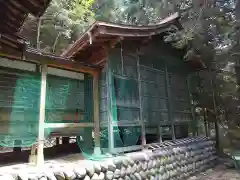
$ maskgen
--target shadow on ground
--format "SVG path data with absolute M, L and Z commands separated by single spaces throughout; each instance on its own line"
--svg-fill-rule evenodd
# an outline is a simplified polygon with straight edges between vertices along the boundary
M 189 180 L 240 180 L 240 170 L 237 170 L 234 168 L 233 161 L 228 159 L 229 160 L 224 159 L 220 159 L 218 165 L 213 168 L 207 170 L 207 171 L 200 173 L 196 174 L 188 179 Z

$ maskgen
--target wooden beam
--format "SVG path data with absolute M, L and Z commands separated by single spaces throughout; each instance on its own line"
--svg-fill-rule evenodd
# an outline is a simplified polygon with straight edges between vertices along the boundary
M 19 52 L 21 51 L 10 53 L 15 55 L 8 55 L 10 54 L 8 53 L 13 50 L 9 49 L 10 51 L 6 50 L 5 49 L 0 49 L 0 57 L 10 58 L 11 59 L 23 61 L 30 62 L 38 64 L 46 64 L 50 66 L 50 67 L 54 67 L 63 69 L 70 70 L 83 73 L 87 73 L 93 75 L 95 75 L 98 71 L 98 69 L 90 67 L 91 66 L 86 66 L 78 62 L 74 62 L 70 59 L 66 59 L 59 57 L 52 57 L 49 55 L 39 54 L 32 52 L 25 52 L 24 55 L 25 55 L 24 59 L 22 59 L 21 54 L 23 53 Z
M 40 63 L 47 64 L 48 66 L 70 70 L 78 72 L 87 73 L 92 75 L 96 75 L 94 74 L 97 73 L 98 69 L 83 65 L 84 64 L 71 60 L 73 59 L 69 59 L 60 57 L 49 56 L 51 55 L 36 54 L 32 53 L 33 54 L 29 54 L 25 55 L 28 56 L 27 59 L 32 59 L 40 61 Z M 33 57 L 34 55 L 35 57 L 35 58 Z
M 6 39 L 11 42 L 14 43 L 16 43 L 21 44 L 19 43 L 21 42 L 17 41 L 21 39 L 16 35 L 11 35 L 2 33 L 0 38 L 2 39 Z
M 39 9 L 40 9 L 42 8 L 35 5 L 37 4 L 33 3 L 33 0 L 29 1 L 30 0 L 20 0 L 20 2 L 22 5 L 22 7 L 26 7 L 28 11 L 29 12 L 35 16 L 37 16 L 39 11 Z
M 2 18 L 1 23 L 4 27 L 5 26 L 9 27 L 7 28 L 11 30 L 10 32 L 6 32 L 9 33 L 17 33 L 18 29 L 22 26 L 19 24 L 20 25 L 13 24 L 16 22 L 12 22 L 14 21 L 9 18 L 3 17 L 2 16 L 3 20 Z
M 147 37 L 155 35 L 160 34 L 167 31 L 173 29 L 170 27 L 162 27 L 161 29 L 157 29 L 153 31 L 141 31 L 137 30 L 130 32 L 128 31 L 130 30 L 123 30 L 119 31 L 117 28 L 117 30 L 113 28 L 105 29 L 103 28 L 99 29 L 99 31 L 101 35 L 117 36 L 126 37 Z
M 119 37 L 115 38 L 109 41 L 105 46 L 103 44 L 102 46 L 98 52 L 92 54 L 90 58 L 86 61 L 89 62 L 95 65 L 101 64 L 101 63 L 103 60 L 104 59 L 108 56 L 108 53 L 109 49 L 113 48 L 121 39 L 122 38 Z
M 90 40 L 90 38 L 93 44 L 93 42 L 96 38 L 96 36 L 100 33 L 98 32 L 95 33 L 90 33 L 91 35 L 91 39 L 89 36 L 89 34 L 85 34 L 71 46 L 65 51 L 61 54 L 61 56 L 66 57 L 71 57 L 77 54 L 77 52 L 78 52 L 88 45 L 90 45 Z
M 88 127 L 92 127 L 94 126 L 93 123 L 45 123 L 44 126 L 44 128 L 81 128 Z
M 14 10 L 21 11 L 19 12 L 25 13 L 29 11 L 25 8 L 25 7 L 20 4 L 19 3 L 17 0 L 12 0 L 7 2 L 11 3 L 10 4 L 10 6 L 12 6 Z
M 5 39 L 1 38 L 0 41 L 0 46 L 3 46 L 3 44 L 17 50 L 20 48 L 15 44 Z M 16 43 L 17 43 L 17 42 L 16 41 Z
M 11 28 L 7 26 L 1 26 L 0 29 L 1 34 L 11 34 L 9 33 L 14 34 L 16 33 L 16 30 Z
M 75 71 L 83 73 L 87 73 L 93 75 L 95 75 L 97 72 L 98 71 L 91 68 L 86 67 L 81 65 L 75 64 L 77 65 L 71 64 L 64 64 L 66 65 L 61 64 L 57 64 L 57 62 L 53 62 L 55 63 L 47 63 L 49 66 L 57 68 L 62 68 L 62 69 Z
M 6 11 L 8 12 L 2 11 L 0 11 L 0 12 L 2 19 L 7 19 L 11 20 L 12 23 L 17 23 L 19 25 L 23 24 L 21 23 L 25 18 L 25 14 L 22 14 L 18 13 L 18 15 L 15 14 L 11 11 Z

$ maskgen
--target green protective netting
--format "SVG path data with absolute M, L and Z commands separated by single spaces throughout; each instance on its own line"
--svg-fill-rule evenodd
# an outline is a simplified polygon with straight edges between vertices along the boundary
M 78 145 L 81 150 L 81 154 L 83 155 L 85 159 L 96 159 L 94 153 L 94 130 L 93 126 L 91 127 L 85 127 L 83 132 L 77 136 L 77 141 Z M 84 105 L 85 119 L 88 119 L 88 122 L 93 122 L 93 80 L 92 76 L 88 75 L 85 75 L 84 82 Z
M 40 73 L 33 73 L 24 71 L 2 68 L 0 70 L 0 108 L 0 146 L 9 147 L 28 147 L 35 143 L 37 138 L 38 132 L 39 106 L 40 88 L 41 77 Z
M 83 156 L 87 159 L 92 158 L 93 154 L 94 146 L 93 131 L 93 93 L 93 87 L 92 76 L 85 74 L 83 80 L 62 77 L 51 75 L 47 75 L 46 105 L 45 110 L 45 123 L 61 123 L 65 124 L 65 128 L 45 128 L 45 138 L 49 137 L 53 135 L 64 136 L 77 136 L 77 142 Z M 67 127 L 67 123 L 84 123 L 88 127 Z
M 50 123 L 73 123 L 88 122 L 88 118 L 84 108 L 85 108 L 85 103 L 84 99 L 85 97 L 84 84 L 84 80 L 73 79 L 62 77 L 55 76 L 51 75 L 47 75 L 47 82 L 46 97 L 45 118 L 45 122 Z
M 136 81 L 134 80 L 129 80 L 118 78 L 114 78 L 114 76 L 110 77 L 111 80 L 110 85 L 110 89 L 109 89 L 112 93 L 111 110 L 110 119 L 111 117 L 112 124 L 114 124 L 113 130 L 114 144 L 115 147 L 122 147 L 136 145 L 138 140 L 141 133 L 140 131 L 140 127 L 136 126 L 131 127 L 133 124 L 140 120 L 140 110 L 138 100 L 139 99 L 138 94 L 138 85 Z M 130 127 L 126 127 L 126 124 L 129 124 Z
M 109 57 L 109 63 L 106 72 L 105 77 L 107 86 L 105 86 L 105 92 L 101 94 L 104 96 L 107 94 L 106 106 L 107 116 L 103 116 L 106 121 L 106 117 L 109 120 L 113 127 L 113 141 L 114 148 L 126 147 L 135 145 L 139 143 L 141 135 L 141 131 L 139 123 L 140 121 L 140 106 L 139 87 L 139 83 L 137 77 L 137 70 L 136 65 L 137 61 L 132 57 L 122 56 L 118 53 Z M 108 147 L 109 139 L 105 139 L 110 130 L 105 127 L 107 123 L 105 120 L 105 126 L 101 126 L 102 130 L 101 147 Z M 122 65 L 122 60 L 126 60 L 124 62 Z M 114 150 L 111 150 L 111 153 L 114 153 Z

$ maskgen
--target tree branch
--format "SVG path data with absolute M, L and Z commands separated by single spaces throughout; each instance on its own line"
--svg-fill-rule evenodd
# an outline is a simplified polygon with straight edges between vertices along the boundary
M 61 34 L 61 32 L 59 32 L 54 42 L 53 49 L 52 47 L 52 52 L 55 53 L 57 43 Z

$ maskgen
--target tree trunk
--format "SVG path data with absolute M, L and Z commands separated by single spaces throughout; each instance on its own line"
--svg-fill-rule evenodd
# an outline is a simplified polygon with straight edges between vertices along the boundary
M 37 32 L 37 39 L 36 46 L 37 44 L 37 49 L 40 50 L 40 35 L 41 31 L 40 33 L 41 29 L 41 20 L 42 22 L 41 18 L 38 18 Z
M 61 34 L 61 32 L 59 32 L 54 42 L 53 49 L 52 47 L 52 52 L 55 53 L 57 44 L 60 36 Z
M 208 137 L 209 136 L 209 132 L 208 127 L 206 113 L 206 108 L 204 108 L 204 112 L 202 113 L 204 113 L 203 118 L 204 116 L 204 123 L 205 131 L 205 135 Z
M 239 24 L 240 20 L 240 0 L 237 0 L 236 5 L 235 11 L 236 13 L 236 19 Z

